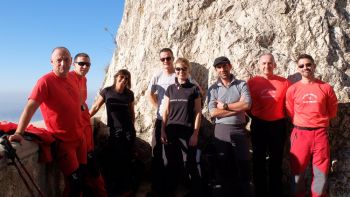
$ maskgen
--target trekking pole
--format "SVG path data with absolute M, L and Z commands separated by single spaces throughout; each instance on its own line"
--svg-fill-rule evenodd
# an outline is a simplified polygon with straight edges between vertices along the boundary
M 4 146 L 7 157 L 13 162 L 8 163 L 11 164 L 9 165 L 13 164 L 17 170 L 21 178 L 26 186 L 28 190 L 31 194 L 31 196 L 35 197 L 33 190 L 30 187 L 27 180 L 26 179 L 23 175 L 23 174 L 17 164 L 16 161 L 20 164 L 20 166 L 36 189 L 40 196 L 40 197 L 44 197 L 44 196 L 39 187 L 37 186 L 32 177 L 23 164 L 16 153 L 16 149 L 14 148 L 13 147 L 7 136 L 5 136 L 1 139 L 3 139 L 0 143 Z

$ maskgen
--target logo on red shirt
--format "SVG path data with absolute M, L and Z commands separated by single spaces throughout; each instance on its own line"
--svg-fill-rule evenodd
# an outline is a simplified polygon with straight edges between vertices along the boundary
M 312 93 L 309 93 L 305 94 L 302 98 L 302 103 L 317 103 L 317 97 L 318 99 L 317 95 L 316 95 Z
M 270 89 L 263 89 L 260 94 L 261 97 L 264 98 L 275 98 L 276 96 L 276 90 Z

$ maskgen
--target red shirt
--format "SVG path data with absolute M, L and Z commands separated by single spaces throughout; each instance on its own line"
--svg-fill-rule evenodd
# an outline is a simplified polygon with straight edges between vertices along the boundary
M 286 97 L 286 106 L 288 115 L 292 118 L 294 125 L 304 127 L 329 127 L 329 119 L 335 117 L 337 112 L 337 98 L 332 87 L 328 84 L 319 80 L 317 80 L 310 84 L 304 84 L 300 81 L 294 84 L 287 90 Z
M 47 74 L 40 78 L 32 91 L 29 99 L 33 99 L 40 104 L 40 109 L 46 125 L 48 131 L 56 138 L 63 141 L 71 141 L 80 139 L 82 137 L 81 126 L 81 112 L 79 98 L 79 90 L 77 85 L 71 77 L 62 78 L 57 76 L 52 72 Z
M 274 75 L 268 79 L 264 78 L 265 77 L 257 76 L 252 78 L 247 82 L 248 84 L 252 99 L 251 114 L 256 117 L 263 120 L 270 121 L 281 119 L 285 117 L 285 108 L 284 110 L 285 102 L 285 95 L 290 83 L 287 79 L 279 76 Z
M 85 76 L 78 75 L 75 71 L 69 71 L 69 76 L 73 78 L 78 85 L 79 91 L 80 105 L 84 106 L 84 111 L 82 111 L 82 122 L 83 128 L 82 126 L 82 131 L 85 135 L 87 148 L 87 151 L 92 151 L 93 149 L 93 135 L 92 126 L 90 121 L 90 117 L 88 105 L 86 104 L 87 94 L 87 80 Z

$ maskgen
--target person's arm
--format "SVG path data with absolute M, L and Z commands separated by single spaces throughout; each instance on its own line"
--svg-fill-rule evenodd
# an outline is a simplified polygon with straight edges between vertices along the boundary
M 38 108 L 40 104 L 34 100 L 33 99 L 29 99 L 22 113 L 16 130 L 14 134 L 9 137 L 10 142 L 11 141 L 15 141 L 20 142 L 23 140 L 22 134 L 23 135 L 25 129 L 28 125 L 32 117 Z
M 156 96 L 155 92 L 153 92 L 150 90 L 149 89 L 146 93 L 149 101 L 152 106 L 157 109 L 158 108 L 158 104 L 157 95 Z
M 329 117 L 330 118 L 335 118 L 337 114 L 338 103 L 336 95 L 333 89 L 330 86 L 329 94 L 326 100 L 327 100 L 327 109 Z
M 104 103 L 104 100 L 102 96 L 100 94 L 97 99 L 93 105 L 92 106 L 89 112 L 91 117 L 93 117 Z
M 294 100 L 291 99 L 293 99 L 292 96 L 292 90 L 289 88 L 286 93 L 286 99 L 285 97 L 286 103 L 286 109 L 287 115 L 290 119 L 292 123 L 293 120 L 294 114 Z
M 195 110 L 194 108 L 195 113 L 194 130 L 194 131 L 190 139 L 189 144 L 191 146 L 196 146 L 198 143 L 198 136 L 201 123 L 201 97 L 199 97 L 195 99 Z
M 132 121 L 133 125 L 135 122 L 135 112 L 134 107 L 135 109 L 134 105 L 135 106 L 133 101 L 130 105 L 130 109 Z
M 163 101 L 164 99 L 164 104 L 165 108 L 163 113 L 163 117 L 161 129 L 161 140 L 163 144 L 166 144 L 168 142 L 166 134 L 166 125 L 168 120 L 169 108 L 169 96 L 168 98 L 165 94 Z
M 224 107 L 224 103 L 220 101 L 217 101 L 217 107 L 211 111 L 210 115 L 212 116 L 210 117 L 216 117 L 220 118 L 225 117 L 232 116 L 236 114 L 238 113 L 236 112 L 244 111 L 249 109 L 249 104 L 244 100 L 244 96 L 241 96 L 240 100 L 237 102 L 232 103 L 228 104 L 228 109 L 225 110 Z

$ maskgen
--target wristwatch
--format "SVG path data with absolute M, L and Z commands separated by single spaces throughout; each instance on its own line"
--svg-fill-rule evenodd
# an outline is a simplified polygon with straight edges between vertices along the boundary
M 223 109 L 226 110 L 228 110 L 228 104 L 226 103 L 223 104 Z

